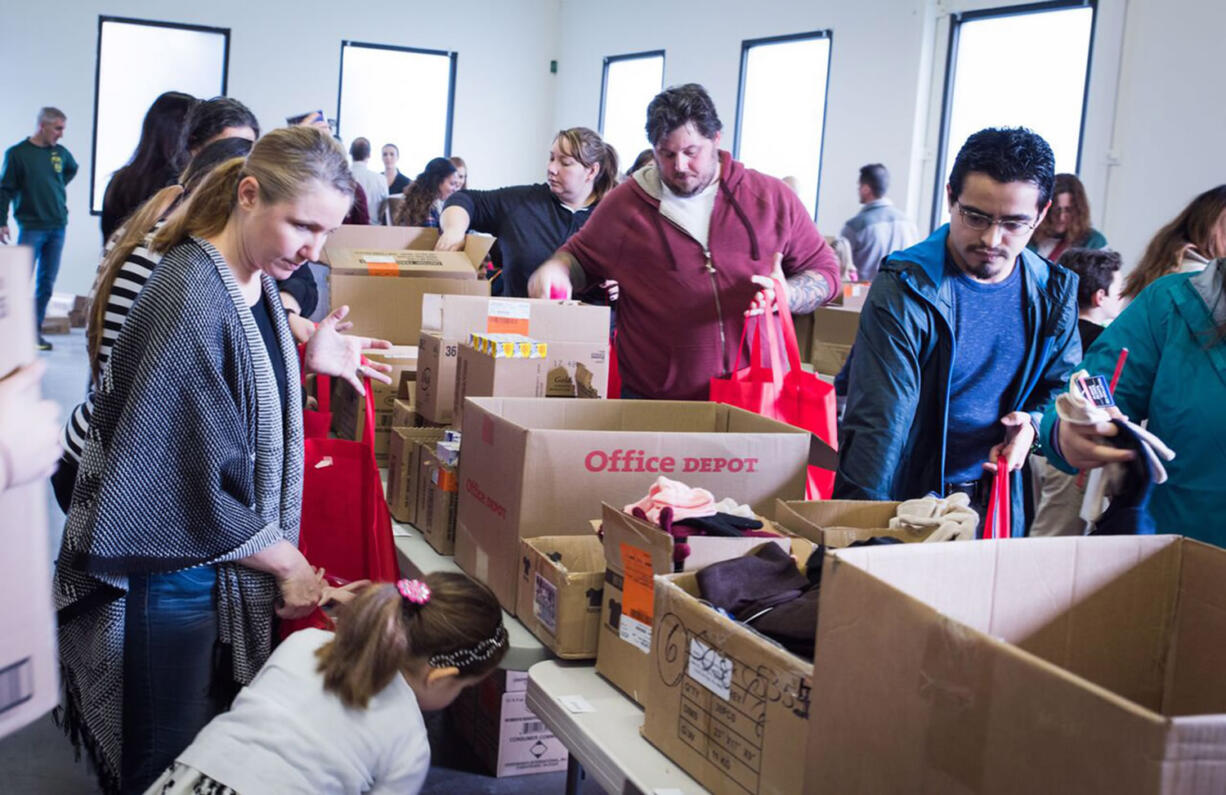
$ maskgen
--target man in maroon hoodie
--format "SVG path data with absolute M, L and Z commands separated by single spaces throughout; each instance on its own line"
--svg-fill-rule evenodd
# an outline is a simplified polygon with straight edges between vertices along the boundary
M 707 400 L 710 379 L 732 371 L 747 314 L 759 314 L 775 300 L 772 277 L 783 283 L 792 313 L 808 313 L 835 295 L 839 288 L 838 261 L 797 196 L 781 181 L 745 167 L 719 148 L 722 124 L 705 89 L 694 83 L 661 91 L 648 106 L 646 128 L 655 158 L 598 204 L 587 224 L 534 272 L 528 287 L 534 298 L 570 294 L 572 271 L 581 268 L 590 283 L 614 280 L 621 286 L 617 306 L 617 351 L 624 398 Z M 739 360 L 748 361 L 747 349 Z

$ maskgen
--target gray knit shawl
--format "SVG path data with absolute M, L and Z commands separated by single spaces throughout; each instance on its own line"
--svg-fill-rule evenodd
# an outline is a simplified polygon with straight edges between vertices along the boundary
M 219 638 L 231 651 L 235 681 L 248 684 L 270 653 L 277 586 L 272 576 L 234 563 L 284 538 L 297 546 L 301 505 L 303 448 L 300 405 L 283 406 L 264 341 L 230 270 L 218 250 L 195 237 L 172 248 L 158 265 L 135 303 L 103 371 L 64 534 L 54 582 L 65 690 L 64 723 L 71 737 L 89 751 L 104 789 L 117 789 L 120 776 L 125 602 L 129 574 L 170 572 L 201 565 L 216 565 Z M 273 279 L 259 275 L 284 361 L 291 397 L 296 394 L 299 375 L 296 351 Z

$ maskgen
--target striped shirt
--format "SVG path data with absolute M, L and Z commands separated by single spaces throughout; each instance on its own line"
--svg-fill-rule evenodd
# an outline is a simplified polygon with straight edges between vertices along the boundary
M 145 238 L 124 261 L 115 279 L 107 301 L 103 327 L 98 350 L 98 372 L 105 368 L 114 344 L 140 292 L 163 255 L 149 251 L 153 236 L 162 224 L 160 220 Z M 62 433 L 63 447 L 67 455 L 79 464 L 86 438 L 93 409 L 95 386 L 91 378 L 84 401 L 76 406 L 71 413 Z

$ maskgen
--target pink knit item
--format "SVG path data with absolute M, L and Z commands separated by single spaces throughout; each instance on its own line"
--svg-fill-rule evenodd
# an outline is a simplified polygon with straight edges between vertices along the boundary
M 717 512 L 716 501 L 711 492 L 701 488 L 693 488 L 660 475 L 651 487 L 645 497 L 637 502 L 625 506 L 624 511 L 633 515 L 635 507 L 641 509 L 651 523 L 658 525 L 660 510 L 665 507 L 671 507 L 674 521 L 695 517 L 711 516 Z

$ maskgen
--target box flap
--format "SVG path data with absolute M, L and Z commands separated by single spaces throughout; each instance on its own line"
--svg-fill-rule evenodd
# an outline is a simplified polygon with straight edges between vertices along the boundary
M 1180 543 L 1181 559 L 1176 616 L 1168 663 L 1163 714 L 1170 716 L 1226 713 L 1226 550 L 1184 538 Z
M 387 250 L 432 251 L 439 237 L 438 228 L 371 225 L 343 225 L 328 237 L 321 260 L 324 264 L 334 266 L 332 253 L 341 250 L 364 249 Z M 483 261 L 495 241 L 495 237 L 479 234 L 467 234 L 465 246 L 461 253 L 474 269 Z
M 603 543 L 596 534 L 581 536 L 544 536 L 524 539 L 523 543 L 538 553 L 545 564 L 563 574 L 577 574 L 597 572 L 603 572 L 606 567 Z
M 624 543 L 638 548 L 650 554 L 653 571 L 658 574 L 672 572 L 673 538 L 657 527 L 641 521 L 606 503 L 602 503 L 602 519 L 604 552 L 608 569 L 621 574 L 623 569 L 621 548 Z

